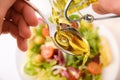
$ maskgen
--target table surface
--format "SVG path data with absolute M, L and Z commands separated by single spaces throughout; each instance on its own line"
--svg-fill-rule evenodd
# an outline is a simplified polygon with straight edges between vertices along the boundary
M 4 35 L 1 35 L 0 38 L 0 80 L 20 80 L 17 70 L 16 65 L 15 59 L 16 49 L 17 47 L 16 40 L 8 34 Z M 116 40 L 118 44 L 120 50 L 120 29 L 119 25 L 120 27 L 120 18 L 118 18 L 114 19 L 105 20 L 97 21 L 93 22 L 97 25 L 101 25 L 101 24 L 107 27 L 115 37 Z M 93 14 L 93 13 L 90 9 L 89 12 L 90 14 L 91 12 L 95 17 L 96 15 L 97 14 Z M 34 0 L 34 3 L 36 4 L 39 2 L 36 2 L 36 0 Z M 41 8 L 42 7 L 46 4 L 41 4 Z M 120 80 L 120 77 L 118 77 L 117 80 Z M 45 12 L 47 13 L 48 11 L 46 10 Z M 85 12 L 83 11 L 83 13 L 87 13 Z M 119 72 L 118 75 L 120 74 Z M 41 0 L 38 0 L 39 1 Z M 47 10 L 47 7 L 46 8 Z M 98 13 L 97 15 L 98 16 Z

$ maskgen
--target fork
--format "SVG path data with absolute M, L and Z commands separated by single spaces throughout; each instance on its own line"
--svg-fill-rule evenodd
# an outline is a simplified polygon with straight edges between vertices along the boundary
M 52 40 L 54 43 L 58 48 L 59 49 L 63 52 L 64 52 L 68 54 L 74 55 L 78 55 L 77 54 L 73 54 L 71 51 L 67 50 L 60 46 L 60 45 L 55 39 L 55 35 L 57 35 L 57 31 L 56 26 L 55 24 L 49 22 L 48 20 L 44 15 L 43 13 L 42 15 L 42 12 L 34 6 L 31 2 L 24 0 L 26 4 L 27 4 L 32 8 L 43 18 L 44 22 L 48 25 L 50 36 Z M 68 32 L 73 34 L 73 32 L 75 36 L 76 35 L 80 37 L 81 40 L 82 38 L 84 42 L 87 46 L 88 44 L 88 49 L 86 50 L 89 50 L 89 46 L 87 40 L 82 36 L 80 34 L 77 30 L 72 27 L 70 27 L 66 29 L 63 29 L 68 31 Z M 72 31 L 72 32 L 71 33 L 71 31 Z M 83 64 L 84 64 L 84 63 L 83 62 Z
M 46 16 L 41 12 L 43 11 L 40 11 L 35 5 L 34 7 L 34 3 L 33 5 L 29 0 L 24 0 L 24 2 L 28 5 L 40 15 L 45 23 L 48 25 L 50 37 L 53 38 L 54 38 L 54 35 L 57 30 L 56 27 L 56 25 L 50 22 Z

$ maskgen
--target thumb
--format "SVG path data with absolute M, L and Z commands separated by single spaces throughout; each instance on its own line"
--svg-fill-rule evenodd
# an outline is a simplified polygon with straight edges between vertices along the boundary
M 99 14 L 105 14 L 110 13 L 106 11 L 108 10 L 105 10 L 99 3 L 95 3 L 91 5 L 93 6 L 92 7 L 95 12 Z
M 0 1 L 0 34 L 2 31 L 3 19 L 5 16 L 9 8 L 13 5 L 16 0 L 3 0 L 5 1 L 1 0 Z

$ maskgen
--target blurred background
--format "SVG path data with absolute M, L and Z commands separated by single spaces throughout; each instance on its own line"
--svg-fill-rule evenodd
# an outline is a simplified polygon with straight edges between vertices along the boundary
M 20 80 L 20 79 L 16 66 L 16 48 L 17 50 L 16 40 L 9 35 L 10 34 L 6 34 L 4 35 L 0 35 L 0 80 Z M 116 40 L 119 47 L 119 51 L 120 49 L 120 30 L 119 32 L 120 28 L 120 18 L 113 18 L 115 19 L 111 19 L 96 21 L 94 21 L 94 24 L 99 26 L 102 25 L 106 27 L 107 27 L 108 30 L 112 33 Z M 34 6 L 38 6 L 36 7 L 38 8 L 45 14 L 49 14 L 51 10 L 50 5 L 48 5 L 48 0 L 31 0 L 32 3 L 36 5 Z M 94 13 L 94 12 L 91 8 L 90 6 L 89 8 L 82 10 L 82 13 L 85 14 L 89 13 L 95 16 L 96 17 L 102 17 L 112 15 L 114 14 L 105 15 L 101 15 Z M 116 80 L 120 80 L 119 76 Z M 120 74 L 119 72 L 118 76 Z

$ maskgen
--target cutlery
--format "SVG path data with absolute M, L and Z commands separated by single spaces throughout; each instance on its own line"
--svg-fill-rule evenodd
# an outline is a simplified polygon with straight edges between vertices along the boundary
M 56 35 L 61 36 L 57 34 L 60 34 L 57 32 L 56 25 L 52 23 L 51 24 L 41 11 L 37 8 L 29 1 L 27 1 L 25 0 L 26 5 L 27 4 L 32 8 L 43 18 L 44 22 L 48 25 L 50 36 L 56 46 L 61 50 L 66 53 L 74 55 L 82 55 L 80 54 L 77 53 L 77 54 L 73 52 L 72 52 L 69 50 L 63 48 L 61 44 L 60 46 L 60 44 L 56 39 Z M 80 34 L 77 30 L 72 27 L 70 27 L 66 28 L 64 30 L 64 28 L 60 31 L 66 31 L 71 34 L 77 36 L 86 46 L 87 44 L 87 49 L 83 49 L 82 51 L 82 48 L 80 52 L 85 53 L 85 52 L 89 52 L 89 45 L 86 39 L 83 39 L 85 38 L 81 35 Z

